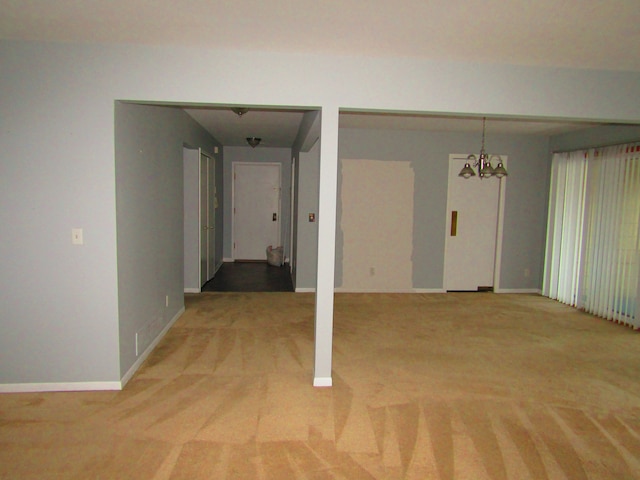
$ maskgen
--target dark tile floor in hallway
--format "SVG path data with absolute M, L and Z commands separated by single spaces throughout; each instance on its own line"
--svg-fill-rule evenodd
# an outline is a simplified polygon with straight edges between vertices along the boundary
M 213 279 L 206 283 L 201 290 L 204 292 L 294 292 L 289 266 L 288 263 L 280 267 L 270 265 L 266 262 L 225 262 L 216 273 Z

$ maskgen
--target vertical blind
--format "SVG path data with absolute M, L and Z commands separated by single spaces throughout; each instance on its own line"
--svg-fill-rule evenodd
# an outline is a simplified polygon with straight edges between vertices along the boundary
M 605 318 L 640 328 L 640 320 L 636 316 L 640 286 L 638 282 L 640 258 L 640 144 L 622 145 L 554 154 L 552 164 L 543 293 L 547 296 Z

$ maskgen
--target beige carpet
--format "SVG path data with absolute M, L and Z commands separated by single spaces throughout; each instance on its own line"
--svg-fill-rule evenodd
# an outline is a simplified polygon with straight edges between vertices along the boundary
M 378 479 L 640 479 L 640 337 L 636 331 L 590 316 L 544 298 L 531 295 L 458 294 L 336 294 L 333 388 L 313 389 L 313 294 L 281 293 L 188 295 L 185 312 L 124 391 L 0 395 L 0 478 L 7 479 Z

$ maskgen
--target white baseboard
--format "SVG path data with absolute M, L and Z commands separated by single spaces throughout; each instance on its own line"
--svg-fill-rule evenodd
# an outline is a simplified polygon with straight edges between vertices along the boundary
M 121 379 L 121 387 L 122 389 L 132 377 L 160 341 L 177 320 L 185 311 L 185 307 L 183 306 L 156 337 L 149 345 L 132 366 Z
M 348 288 L 344 287 L 337 287 L 333 290 L 337 293 L 446 293 L 446 291 L 442 289 L 427 289 L 417 288 L 403 289 L 391 290 L 369 289 Z
M 310 288 L 305 287 L 301 287 L 299 288 L 295 288 L 295 293 L 315 293 L 316 291 L 317 290 L 313 287 L 308 287 Z
M 199 288 L 184 288 L 184 293 L 201 293 L 201 289 Z
M 332 377 L 314 377 L 313 384 L 314 387 L 331 387 L 332 385 Z
M 236 260 L 233 258 L 225 258 L 227 257 L 223 258 L 223 262 L 228 263 L 232 263 Z
M 111 382 L 71 382 L 49 383 L 28 383 L 6 384 L 0 384 L 0 393 L 27 393 L 50 392 L 96 391 L 104 391 L 121 390 L 122 386 L 121 382 L 117 381 Z
M 537 294 L 541 295 L 541 289 L 503 289 L 502 288 L 494 290 L 494 293 L 505 294 Z

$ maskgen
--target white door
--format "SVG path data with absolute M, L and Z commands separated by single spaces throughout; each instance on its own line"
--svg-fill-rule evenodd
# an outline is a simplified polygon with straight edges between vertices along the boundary
M 449 167 L 448 200 L 446 231 L 444 279 L 445 291 L 475 291 L 495 288 L 496 257 L 503 208 L 501 202 L 504 180 L 493 177 L 481 180 L 478 175 L 467 179 L 458 176 L 466 161 L 466 155 L 450 155 Z M 502 157 L 503 161 L 506 166 L 506 158 Z
M 271 245 L 275 247 L 279 245 L 280 221 L 280 164 L 260 163 L 247 163 L 235 162 L 233 166 L 233 206 L 234 260 L 266 260 L 266 248 Z
M 216 234 L 215 225 L 217 201 L 217 196 L 215 178 L 215 158 L 208 157 L 207 168 L 208 169 L 207 176 L 207 205 L 208 215 L 207 219 L 208 231 L 207 266 L 208 270 L 207 275 L 207 281 L 213 279 L 216 264 L 215 253 L 216 248 L 215 241 Z
M 199 188 L 200 196 L 200 205 L 199 209 L 200 213 L 200 284 L 203 285 L 209 280 L 209 259 L 208 255 L 209 245 L 209 224 L 208 220 L 209 216 L 208 185 L 208 157 L 201 153 L 200 158 L 200 176 L 199 174 L 200 184 Z

